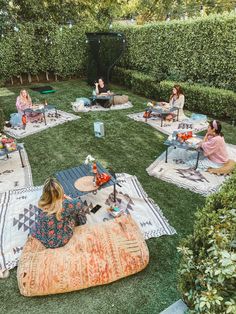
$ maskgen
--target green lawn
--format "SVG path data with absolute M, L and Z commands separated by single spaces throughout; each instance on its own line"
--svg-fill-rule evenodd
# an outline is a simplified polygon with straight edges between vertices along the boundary
M 123 92 L 129 95 L 135 107 L 126 110 L 107 112 L 93 112 L 80 114 L 80 119 L 49 129 L 23 139 L 32 169 L 34 185 L 42 184 L 47 177 L 60 170 L 78 165 L 83 162 L 88 153 L 94 156 L 105 166 L 110 166 L 117 172 L 125 172 L 136 175 L 149 195 L 161 208 L 169 223 L 178 231 L 176 236 L 164 236 L 146 241 L 150 251 L 150 262 L 147 268 L 142 272 L 109 285 L 97 287 L 81 291 L 59 295 L 45 297 L 29 298 L 21 296 L 18 290 L 15 270 L 11 271 L 10 279 L 0 281 L 0 313 L 40 313 L 44 312 L 55 313 L 158 313 L 180 298 L 177 286 L 177 273 L 179 258 L 176 249 L 181 239 L 192 232 L 194 220 L 194 214 L 198 207 L 203 206 L 205 199 L 199 195 L 148 176 L 145 169 L 165 150 L 163 143 L 165 136 L 146 124 L 137 122 L 128 118 L 127 113 L 138 112 L 144 109 L 145 98 L 140 97 L 122 89 Z M 52 83 L 57 92 L 46 96 L 48 103 L 57 104 L 59 109 L 69 112 L 73 112 L 70 104 L 76 97 L 87 96 L 91 95 L 91 88 L 87 86 L 85 82 L 78 80 L 64 82 Z M 7 89 L 0 89 L 0 107 L 3 107 L 7 119 L 10 113 L 15 112 L 15 99 L 22 87 L 9 88 L 12 93 L 8 93 Z M 94 137 L 93 126 L 94 121 L 104 121 L 106 137 L 99 139 Z M 236 144 L 236 129 L 224 122 L 225 139 L 229 143 Z M 45 95 L 30 91 L 33 101 L 37 102 L 45 99 Z M 113 86 L 113 90 L 122 90 L 120 88 Z

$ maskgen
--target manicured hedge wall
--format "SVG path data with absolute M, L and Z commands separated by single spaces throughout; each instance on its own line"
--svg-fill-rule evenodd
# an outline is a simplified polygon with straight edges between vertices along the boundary
M 236 15 L 230 15 L 216 15 L 192 20 L 182 21 L 163 22 L 141 26 L 132 26 L 116 27 L 126 34 L 127 42 L 127 50 L 125 55 L 119 65 L 120 66 L 127 69 L 137 70 L 151 75 L 157 80 L 164 80 L 187 81 L 197 83 L 201 83 L 212 86 L 229 89 L 236 91 L 236 51 L 235 47 L 236 39 Z
M 236 120 L 236 94 L 232 91 L 216 88 L 204 86 L 200 84 L 195 84 L 170 81 L 163 81 L 159 82 L 154 80 L 153 76 L 147 75 L 137 71 L 122 69 L 124 68 L 115 67 L 113 74 L 113 82 L 126 86 L 134 92 L 152 99 L 157 99 L 168 100 L 174 84 L 179 84 L 182 86 L 186 99 L 185 104 L 185 108 L 191 111 L 202 113 L 219 118 L 227 118 Z
M 236 171 L 219 192 L 207 198 L 205 207 L 199 210 L 196 215 L 196 220 L 193 234 L 183 241 L 179 251 L 182 256 L 179 272 L 180 274 L 179 285 L 183 298 L 187 303 L 191 309 L 191 313 L 202 313 L 206 314 L 219 313 L 223 314 L 230 313 L 236 313 L 235 287 L 236 285 L 236 195 L 235 191 L 236 181 Z
M 23 74 L 36 74 L 42 72 L 51 71 L 59 76 L 66 77 L 76 75 L 80 75 L 85 72 L 87 65 L 87 55 L 86 50 L 87 48 L 85 32 L 89 30 L 94 31 L 95 29 L 95 25 L 86 24 L 76 25 L 71 28 L 67 26 L 63 27 L 61 30 L 59 25 L 54 24 L 50 22 L 45 22 L 47 23 L 23 24 L 19 25 L 19 32 L 10 31 L 2 38 L 0 38 L 0 80 L 8 80 L 9 78 Z

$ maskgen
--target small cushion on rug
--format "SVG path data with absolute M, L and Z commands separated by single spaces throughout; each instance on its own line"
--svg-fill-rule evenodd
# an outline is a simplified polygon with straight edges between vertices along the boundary
M 74 235 L 64 247 L 53 249 L 47 249 L 37 240 L 31 237 L 27 241 L 22 253 L 17 270 L 17 276 L 20 293 L 25 296 L 37 296 L 62 293 L 83 289 L 94 286 L 107 284 L 136 273 L 144 269 L 147 265 L 149 261 L 149 251 L 142 235 L 134 220 L 129 216 L 124 215 L 114 220 L 92 226 L 85 225 L 75 228 Z
M 75 112 L 79 112 L 83 111 L 85 107 L 87 107 L 91 106 L 91 100 L 87 98 L 81 97 L 82 98 L 78 98 L 77 97 L 76 102 L 70 104 L 72 104 L 72 108 Z
M 207 171 L 213 174 L 220 175 L 227 175 L 233 172 L 234 168 L 235 170 L 236 162 L 233 160 L 229 160 L 229 161 L 225 163 L 222 167 L 218 168 L 208 168 Z
M 124 104 L 128 102 L 129 100 L 129 99 L 127 95 L 115 95 L 114 97 L 113 104 L 115 105 Z

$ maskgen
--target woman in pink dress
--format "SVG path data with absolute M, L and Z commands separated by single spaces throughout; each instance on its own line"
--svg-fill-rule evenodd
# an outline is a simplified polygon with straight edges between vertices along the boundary
M 209 168 L 219 168 L 223 166 L 229 159 L 225 142 L 223 135 L 221 131 L 222 128 L 220 122 L 216 120 L 212 120 L 209 124 L 207 132 L 203 140 L 197 145 L 202 149 L 203 155 L 202 153 L 199 160 L 198 169 L 205 170 L 205 171 Z M 179 156 L 180 160 L 182 158 L 185 162 L 185 164 L 191 167 L 194 167 L 196 163 L 197 153 L 195 152 L 190 153 L 186 151 L 183 157 L 184 150 L 181 150 Z
M 217 164 L 222 165 L 227 162 L 229 158 L 228 155 L 225 142 L 223 135 L 221 131 L 222 128 L 220 122 L 216 120 L 212 120 L 209 124 L 207 132 L 203 140 L 200 144 L 199 146 L 203 149 L 204 155 L 206 157 L 211 161 L 217 165 Z

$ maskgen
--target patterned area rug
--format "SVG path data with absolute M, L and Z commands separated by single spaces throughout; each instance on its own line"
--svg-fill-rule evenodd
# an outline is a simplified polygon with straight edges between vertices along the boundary
M 169 125 L 165 125 L 164 121 L 163 120 L 163 125 L 161 128 L 161 119 L 157 117 L 152 117 L 147 120 L 147 122 L 145 122 L 145 120 L 143 117 L 144 112 L 140 112 L 140 113 L 129 114 L 128 117 L 136 121 L 143 122 L 144 122 L 150 125 L 159 131 L 165 134 L 169 135 L 173 133 L 173 131 L 179 130 L 180 122 L 176 121 Z M 192 128 L 189 128 L 187 129 L 188 131 L 199 132 L 207 129 L 208 125 L 208 123 L 206 122 L 195 122 L 192 126 Z
M 0 189 L 1 193 L 5 192 L 6 191 L 18 188 L 20 188 L 33 185 L 32 180 L 31 170 L 27 155 L 27 154 L 24 148 L 21 150 L 22 160 L 23 158 L 24 169 L 22 166 L 20 158 L 19 152 L 17 151 L 13 153 L 9 154 L 9 158 L 5 157 L 0 157 Z M 18 144 L 21 145 L 23 148 L 23 144 Z
M 40 123 L 39 122 L 35 123 L 28 122 L 25 130 L 20 127 L 10 128 L 4 128 L 4 133 L 5 133 L 17 139 L 26 137 L 26 136 L 34 134 L 40 132 L 44 130 L 64 123 L 70 121 L 75 120 L 80 118 L 80 117 L 63 111 L 57 110 L 59 117 L 55 117 L 55 110 L 53 109 L 49 111 L 48 111 L 46 115 L 46 122 L 47 122 L 46 126 L 44 122 Z
M 33 224 L 38 213 L 36 206 L 42 191 L 42 187 L 31 187 L 15 190 L 0 194 L 0 248 L 1 252 L 0 259 L 0 269 L 10 269 L 16 266 L 23 247 L 26 241 L 29 231 L 29 227 Z M 131 215 L 139 226 L 146 239 L 153 237 L 158 237 L 162 235 L 173 235 L 175 232 L 174 228 L 169 225 L 167 220 L 163 215 L 159 207 L 146 194 L 136 177 L 126 174 L 118 174 L 118 180 L 121 186 L 117 186 L 117 199 L 119 206 L 125 208 Z M 113 187 L 98 191 L 96 195 L 90 194 L 82 197 L 86 201 L 88 206 L 84 210 L 89 224 L 101 223 L 113 218 L 107 213 L 107 209 L 112 202 Z M 98 203 L 101 207 L 95 214 L 91 213 L 91 209 Z
M 218 176 L 205 171 L 199 170 L 200 169 L 194 170 L 184 163 L 187 158 L 187 154 L 190 154 L 186 150 L 179 148 L 174 149 L 172 146 L 168 150 L 168 161 L 169 162 L 165 163 L 165 152 L 163 153 L 146 169 L 149 175 L 157 178 L 174 184 L 180 187 L 182 187 L 203 195 L 206 196 L 218 191 L 223 182 L 230 176 Z M 229 158 L 236 161 L 236 146 L 234 145 L 227 144 L 228 154 L 229 152 Z M 201 168 L 201 161 L 199 161 L 199 165 Z
M 119 110 L 126 109 L 134 107 L 133 106 L 131 102 L 128 102 L 123 104 L 117 105 L 113 105 L 109 108 L 105 108 L 99 105 L 87 106 L 85 106 L 82 108 L 81 109 L 79 108 L 76 109 L 76 112 L 82 112 L 99 111 L 106 111 L 115 110 Z M 76 103 L 72 103 L 72 108 L 73 106 Z

